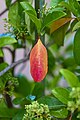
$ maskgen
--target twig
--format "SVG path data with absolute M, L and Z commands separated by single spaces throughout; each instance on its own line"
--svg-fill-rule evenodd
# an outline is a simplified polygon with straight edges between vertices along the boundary
M 20 60 L 13 63 L 0 72 L 0 76 L 1 76 L 7 72 L 9 70 L 19 64 L 28 60 L 29 58 L 29 53 L 28 56 L 27 56 L 24 58 Z
M 0 17 L 6 12 L 10 9 L 7 8 L 0 13 Z M 11 6 L 15 3 L 17 2 L 15 0 L 11 5 Z
M 12 52 L 12 50 L 8 47 L 4 47 L 1 49 L 7 49 L 11 54 Z

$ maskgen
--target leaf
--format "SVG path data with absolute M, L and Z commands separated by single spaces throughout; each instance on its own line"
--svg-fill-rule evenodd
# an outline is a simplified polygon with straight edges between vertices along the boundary
M 70 23 L 67 23 L 65 24 L 52 33 L 51 36 L 55 43 L 59 46 L 63 45 L 64 43 L 65 34 L 66 34 L 69 24 Z
M 33 22 L 36 26 L 39 34 L 40 31 L 41 25 L 41 23 L 40 19 L 37 18 L 37 15 L 35 9 L 27 2 L 20 2 L 20 3 L 24 9 L 25 11 L 25 13 L 27 13 L 29 17 Z
M 41 82 L 45 77 L 48 71 L 48 62 L 47 57 L 48 59 L 47 52 L 47 51 L 45 47 L 42 43 L 40 39 L 39 38 L 36 44 L 32 49 L 30 53 L 30 71 L 33 78 L 35 82 Z
M 44 90 L 44 85 L 41 83 L 35 83 L 34 87 L 31 94 L 34 96 L 36 96 L 36 99 L 40 98 L 43 94 Z
M 68 83 L 71 87 L 76 87 L 80 86 L 79 80 L 78 80 L 77 76 L 70 71 L 66 69 L 61 69 L 60 72 L 65 78 Z
M 61 11 L 53 11 L 52 13 L 48 13 L 46 17 L 45 17 L 43 21 L 42 30 L 47 26 L 51 25 L 52 23 L 53 22 L 65 16 L 67 14 Z
M 13 99 L 12 103 L 13 101 L 13 104 L 17 105 L 22 103 L 25 99 L 26 98 L 22 98 L 18 97 L 18 98 Z
M 55 117 L 58 118 L 66 118 L 68 114 L 68 110 L 65 108 L 57 110 L 56 111 L 52 110 L 51 110 L 50 114 Z
M 71 67 L 76 66 L 76 65 L 75 61 L 73 57 L 68 57 L 70 58 L 65 59 L 62 64 L 64 67 L 65 68 L 70 68 Z
M 65 88 L 58 87 L 54 89 L 53 88 L 52 93 L 53 95 L 62 102 L 62 103 L 67 104 L 69 99 L 69 91 Z
M 7 8 L 9 8 L 11 4 L 12 0 L 5 0 L 5 1 Z
M 41 23 L 40 18 L 39 20 L 36 16 L 35 17 L 32 11 L 30 10 L 26 11 L 25 11 L 29 16 L 30 18 L 36 26 L 39 34 L 40 31 L 41 25 Z
M 25 97 L 30 94 L 30 93 L 32 89 L 33 83 L 28 81 L 25 76 L 21 75 L 19 75 L 18 78 L 19 86 L 16 86 L 15 88 L 15 92 L 22 96 L 23 97 Z
M 20 2 L 20 3 L 26 12 L 27 11 L 29 10 L 33 12 L 33 15 L 37 17 L 37 15 L 35 9 L 31 6 L 32 5 L 28 3 L 30 2 L 23 1 L 25 2 Z
M 73 28 L 72 32 L 73 31 L 74 31 L 78 29 L 79 27 L 80 29 L 80 21 L 78 22 L 77 22 Z
M 48 73 L 51 73 L 53 70 L 53 68 L 55 64 L 55 59 L 51 51 L 49 49 L 47 50 L 48 52 Z
M 78 1 L 74 0 L 69 0 L 69 3 L 70 9 L 72 12 L 76 17 L 80 17 L 80 11 L 79 13 L 80 9 L 80 3 L 79 5 Z
M 0 57 L 3 57 L 4 55 L 4 54 L 1 48 L 0 51 Z
M 3 119 L 5 118 L 5 120 L 8 118 L 8 120 L 11 119 L 12 119 L 12 118 L 18 111 L 18 109 L 12 108 L 13 109 L 7 108 L 7 106 L 4 100 L 2 98 L 0 101 L 0 119 L 4 120 Z
M 15 113 L 15 116 L 11 119 L 14 120 L 22 120 L 23 117 L 25 113 L 25 111 L 26 110 L 22 109 L 18 111 L 16 115 Z
M 18 10 L 19 6 L 17 1 L 15 4 L 10 7 L 8 15 L 9 21 L 9 23 L 13 26 L 17 28 L 18 27 L 20 27 L 20 16 L 18 12 L 20 12 Z
M 74 46 L 73 50 L 75 61 L 79 66 L 80 64 L 80 28 L 76 33 L 74 37 Z
M 72 18 L 62 18 L 58 20 L 54 22 L 53 22 L 50 28 L 50 33 L 54 32 L 56 30 L 70 21 L 71 21 Z
M 9 37 L 1 37 L 0 40 L 0 47 L 4 47 L 3 46 L 12 44 L 17 42 L 15 38 Z
M 50 0 L 50 6 L 53 6 L 54 7 L 56 6 L 61 2 L 65 0 Z
M 55 110 L 65 107 L 65 105 L 63 104 L 57 99 L 53 97 L 49 96 L 44 96 L 40 98 L 39 97 L 38 102 L 43 104 L 47 104 L 50 110 Z

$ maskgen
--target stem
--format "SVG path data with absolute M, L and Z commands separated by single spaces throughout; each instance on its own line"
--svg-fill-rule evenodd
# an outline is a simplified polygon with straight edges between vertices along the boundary
M 6 12 L 10 9 L 7 8 L 0 13 L 0 17 Z M 17 2 L 18 1 L 14 1 L 11 5 L 11 6 Z
M 4 93 L 4 96 L 8 107 L 11 108 L 13 107 L 12 101 L 10 96 L 6 93 Z M 5 91 L 9 91 L 8 87 L 7 89 L 8 83 L 8 81 L 5 86 Z
M 24 58 L 13 63 L 0 72 L 0 76 L 1 76 L 7 72 L 9 70 L 19 64 L 28 60 L 29 58 L 29 53 L 28 56 L 27 56 Z

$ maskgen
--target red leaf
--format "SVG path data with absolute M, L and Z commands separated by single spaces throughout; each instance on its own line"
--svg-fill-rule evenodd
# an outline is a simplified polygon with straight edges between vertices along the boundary
M 43 80 L 47 73 L 48 69 L 48 62 L 47 57 L 48 59 L 47 55 L 47 51 L 45 47 L 42 43 L 40 39 L 38 39 L 38 41 L 31 51 L 30 56 L 30 71 L 32 76 L 34 80 L 34 81 L 39 82 Z

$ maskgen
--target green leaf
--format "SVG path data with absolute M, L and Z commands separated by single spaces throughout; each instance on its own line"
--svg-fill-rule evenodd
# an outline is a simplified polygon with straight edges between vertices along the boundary
M 80 86 L 79 80 L 78 80 L 77 76 L 70 71 L 66 69 L 61 69 L 60 72 L 65 78 L 68 83 L 71 87 L 75 87 Z
M 75 61 L 79 66 L 80 64 L 80 28 L 76 33 L 74 37 L 74 46 L 73 50 Z
M 56 110 L 57 111 L 51 110 L 50 114 L 55 117 L 58 118 L 66 118 L 68 114 L 68 110 L 66 108 L 62 108 L 64 109 Z
M 18 78 L 19 86 L 16 86 L 15 91 L 17 93 L 23 97 L 25 97 L 30 94 L 32 89 L 33 83 L 28 81 L 25 76 L 21 75 L 19 75 Z
M 13 101 L 13 104 L 17 105 L 22 103 L 25 99 L 26 98 L 22 98 L 18 97 L 18 98 L 13 99 L 12 103 Z
M 5 117 L 5 120 L 8 118 L 8 120 L 11 119 L 12 119 L 12 118 L 18 111 L 18 109 L 14 109 L 13 107 L 13 109 L 7 108 L 6 104 L 2 98 L 0 101 L 0 120 L 2 119 L 3 120 Z
M 53 6 L 54 7 L 56 6 L 61 2 L 65 0 L 51 0 L 50 3 L 51 8 Z
M 3 46 L 12 44 L 17 42 L 15 38 L 9 37 L 1 37 L 0 40 L 0 47 L 4 47 Z
M 70 57 L 66 59 L 65 58 L 62 64 L 64 67 L 65 68 L 75 67 L 76 65 L 75 61 L 73 57 Z
M 62 102 L 62 103 L 67 104 L 69 99 L 69 91 L 65 88 L 58 87 L 54 89 L 53 88 L 52 93 L 53 95 Z
M 67 14 L 61 11 L 53 11 L 52 13 L 48 13 L 46 17 L 45 17 L 43 21 L 42 30 L 47 26 L 51 25 L 51 23 L 65 16 Z
M 11 4 L 12 0 L 5 0 L 5 1 L 7 8 L 9 8 Z
M 19 5 L 17 1 L 15 4 L 10 7 L 8 15 L 9 21 L 9 23 L 13 26 L 17 28 L 18 27 L 20 27 L 20 17 L 19 12 L 18 8 L 19 10 Z
M 43 94 L 44 90 L 44 85 L 41 83 L 35 83 L 34 87 L 32 91 L 31 95 L 36 96 L 36 99 L 40 98 Z
M 32 13 L 34 12 L 30 10 L 26 10 L 28 11 L 24 11 L 29 15 L 30 18 L 36 26 L 39 34 L 41 27 L 41 23 L 40 19 L 39 19 Z
M 48 105 L 49 109 L 56 110 L 64 107 L 66 106 L 59 101 L 59 100 L 53 97 L 49 96 L 44 96 L 38 99 L 38 101 L 39 103 L 46 104 Z
M 3 57 L 4 55 L 4 54 L 1 48 L 0 51 L 0 57 Z
M 53 70 L 53 68 L 55 64 L 55 59 L 51 51 L 49 49 L 47 50 L 48 54 L 48 71 L 50 74 Z
M 79 5 L 78 1 L 74 0 L 69 0 L 69 3 L 70 9 L 72 12 L 76 17 L 80 17 L 80 11 L 79 13 L 80 9 L 80 3 Z
M 24 9 L 25 11 L 29 10 L 33 12 L 33 15 L 37 17 L 37 15 L 35 9 L 28 3 L 30 2 L 23 1 L 25 2 L 20 2 L 20 3 Z
M 73 31 L 74 31 L 78 29 L 79 27 L 80 29 L 80 21 L 78 22 L 77 22 L 73 28 L 72 32 Z
M 7 67 L 8 65 L 8 64 L 4 62 L 5 63 L 1 63 L 0 66 L 0 71 L 1 71 Z
M 62 26 L 55 31 L 53 32 L 51 36 L 56 44 L 60 46 L 64 44 L 64 40 L 67 29 L 68 29 L 69 23 L 66 23 L 66 24 Z
M 25 111 L 26 110 L 23 109 L 19 110 L 19 112 L 17 112 L 17 114 L 11 119 L 14 120 L 22 120 L 23 117 L 25 113 Z
M 23 2 L 19 3 L 21 4 L 25 11 L 25 13 L 27 13 L 29 17 L 33 22 L 36 26 L 39 34 L 40 31 L 41 25 L 41 23 L 40 19 L 37 18 L 37 15 L 35 9 L 27 2 Z M 28 23 L 27 22 L 27 24 L 28 24 Z

